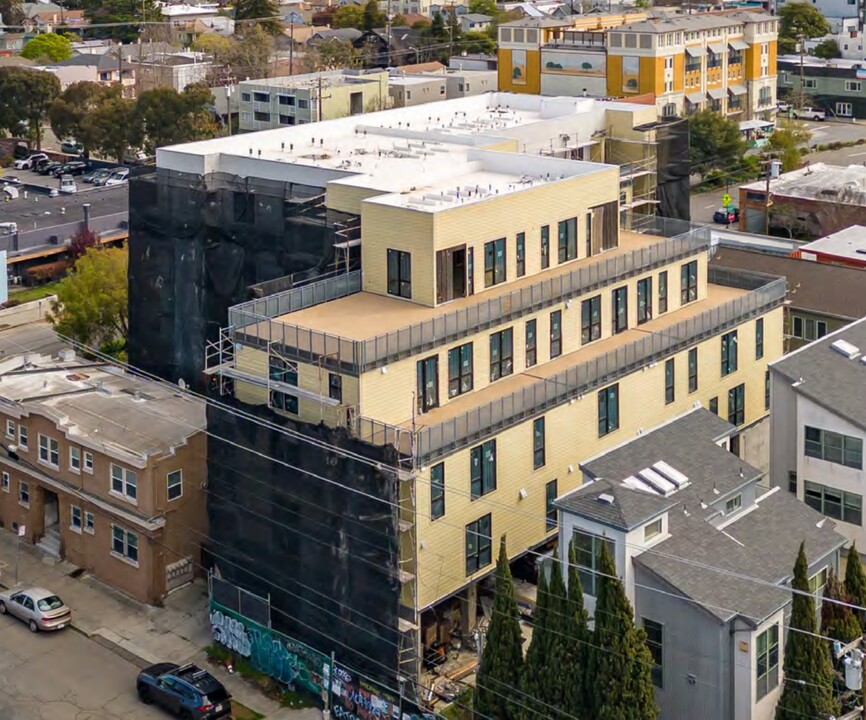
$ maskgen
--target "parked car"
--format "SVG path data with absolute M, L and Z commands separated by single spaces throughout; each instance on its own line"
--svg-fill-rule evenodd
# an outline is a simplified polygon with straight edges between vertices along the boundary
M 0 222 L 0 235 L 10 235 L 18 233 L 18 227 L 16 222 Z
M 68 154 L 81 155 L 84 153 L 84 148 L 82 144 L 74 140 L 69 140 L 61 142 L 61 152 Z
M 0 614 L 8 613 L 24 621 L 32 632 L 58 630 L 67 627 L 71 621 L 72 612 L 57 595 L 46 589 L 38 587 L 31 587 L 22 589 L 13 589 L 0 593 Z
M 786 102 L 777 102 L 777 110 L 780 112 L 789 112 L 791 109 L 791 105 Z
M 40 172 L 42 168 L 54 161 L 47 157 L 38 159 L 34 162 L 31 168 L 32 172 Z
M 110 173 L 110 174 L 103 184 L 106 186 L 111 186 L 125 184 L 128 182 L 129 168 L 118 168 Z
M 192 664 L 182 666 L 172 663 L 159 663 L 143 670 L 139 673 L 136 684 L 139 697 L 145 704 L 154 703 L 185 720 L 213 720 L 217 718 L 229 717 L 231 713 L 231 697 L 222 684 L 208 672 Z
M 38 169 L 39 174 L 44 175 L 53 175 L 55 170 L 63 165 L 63 163 L 56 162 L 54 161 L 50 161 L 40 166 Z
M 62 175 L 71 175 L 76 176 L 84 174 L 89 167 L 87 162 L 81 161 L 74 161 L 63 164 L 61 167 L 54 170 L 53 175 L 59 177 Z
M 110 173 L 110 170 L 104 168 L 100 168 L 86 173 L 81 178 L 83 182 L 91 184 L 97 184 L 97 181 L 101 179 L 107 179 Z
M 802 119 L 816 121 L 826 121 L 826 111 L 817 108 L 807 107 L 798 109 L 794 109 L 792 112 L 793 117 L 797 119 Z
M 14 169 L 31 169 L 37 161 L 42 159 L 49 160 L 48 156 L 43 153 L 34 153 L 28 157 L 14 161 Z
M 60 176 L 60 181 L 59 190 L 61 193 L 65 193 L 69 194 L 77 192 L 77 186 L 74 179 L 71 175 L 64 175 L 66 174 Z
M 730 206 L 726 208 L 724 207 L 718 209 L 714 212 L 713 219 L 714 223 L 727 224 L 731 224 L 739 221 L 739 210 L 735 207 Z

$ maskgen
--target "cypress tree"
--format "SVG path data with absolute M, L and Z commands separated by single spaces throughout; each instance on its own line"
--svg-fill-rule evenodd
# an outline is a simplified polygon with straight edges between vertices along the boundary
M 518 610 L 506 548 L 506 540 L 504 535 L 501 540 L 499 558 L 497 564 L 493 611 L 477 676 L 473 704 L 477 719 L 514 720 L 519 716 L 511 700 L 518 694 L 513 691 L 519 687 L 521 671 L 523 662 L 522 637 L 518 619 Z
M 565 712 L 570 716 L 576 718 L 585 718 L 589 717 L 586 695 L 586 686 L 587 664 L 590 642 L 590 635 L 587 613 L 584 606 L 583 592 L 578 570 L 575 544 L 573 539 L 569 545 L 568 560 L 568 605 L 567 620 L 569 628 L 566 634 L 574 640 L 569 647 L 569 658 L 566 664 L 569 669 L 569 683 L 566 689 Z
M 549 717 L 566 718 L 567 692 L 576 669 L 571 664 L 574 655 L 571 649 L 575 642 L 574 633 L 575 624 L 569 616 L 570 606 L 565 584 L 563 580 L 561 564 L 557 552 L 554 556 L 549 587 L 549 595 L 548 620 L 549 624 L 547 668 L 542 698 L 547 705 Z
M 523 706 L 519 715 L 524 720 L 539 720 L 547 716 L 544 703 L 546 694 L 545 689 L 546 677 L 549 671 L 548 656 L 550 637 L 549 629 L 550 621 L 549 607 L 551 598 L 544 572 L 542 567 L 537 584 L 537 599 L 533 617 L 533 626 L 531 642 L 522 668 L 519 699 L 519 703 Z
M 794 575 L 792 583 L 793 592 L 792 611 L 785 647 L 784 664 L 785 680 L 782 694 L 776 709 L 776 720 L 801 720 L 805 717 L 826 718 L 837 714 L 837 704 L 833 695 L 833 671 L 828 643 L 816 635 L 816 611 L 808 580 L 808 564 L 803 543 L 801 545 L 794 568 Z
M 634 626 L 633 611 L 622 584 L 616 575 L 616 568 L 606 544 L 602 544 L 599 566 L 598 591 L 595 615 L 595 627 L 589 652 L 586 683 L 589 715 L 593 720 L 657 720 L 658 714 L 651 674 L 653 660 L 645 642 L 645 633 Z
M 824 593 L 824 598 L 821 609 L 821 628 L 822 634 L 846 644 L 861 636 L 861 627 L 851 608 L 842 603 L 851 603 L 850 598 L 843 583 L 831 568 Z
M 856 543 L 853 543 L 848 553 L 846 564 L 845 579 L 845 586 L 848 594 L 852 602 L 862 608 L 866 608 L 866 576 L 863 569 L 859 553 L 856 547 Z M 856 612 L 861 627 L 866 627 L 866 610 Z

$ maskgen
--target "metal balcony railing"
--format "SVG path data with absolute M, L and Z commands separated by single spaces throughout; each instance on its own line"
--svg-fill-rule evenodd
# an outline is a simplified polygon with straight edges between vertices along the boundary
M 710 238 L 706 228 L 680 224 L 661 223 L 659 217 L 633 230 L 639 232 L 663 233 L 672 238 L 631 252 L 608 257 L 519 289 L 479 301 L 472 305 L 365 340 L 350 339 L 272 319 L 284 314 L 360 291 L 360 272 L 353 272 L 269 297 L 244 303 L 229 309 L 229 321 L 238 342 L 263 347 L 273 343 L 284 357 L 300 361 L 319 363 L 328 368 L 357 374 L 433 348 L 584 294 L 620 280 L 693 255 L 709 247 Z M 255 331 L 244 332 L 249 326 L 255 326 Z

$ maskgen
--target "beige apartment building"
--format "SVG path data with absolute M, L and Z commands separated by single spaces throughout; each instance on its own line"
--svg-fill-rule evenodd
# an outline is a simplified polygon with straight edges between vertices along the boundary
M 112 366 L 80 359 L 70 351 L 62 351 L 60 359 L 33 354 L 6 358 L 0 364 L 0 426 L 6 450 L 0 456 L 0 520 L 4 529 L 22 533 L 23 539 L 67 561 L 142 602 L 156 603 L 173 589 L 191 580 L 200 562 L 200 544 L 206 539 L 207 529 L 204 484 L 206 476 L 206 428 L 204 404 L 156 383 L 135 378 Z
M 782 355 L 784 279 L 708 267 L 709 236 L 701 230 L 664 233 L 664 224 L 622 208 L 620 167 L 541 154 L 551 140 L 583 126 L 635 108 L 587 100 L 497 94 L 439 104 L 433 116 L 428 108 L 409 108 L 251 137 L 261 176 L 278 173 L 325 186 L 327 208 L 355 219 L 356 236 L 342 244 L 360 246 L 361 269 L 232 307 L 222 343 L 211 348 L 210 371 L 220 378 L 223 391 L 302 423 L 342 426 L 364 442 L 392 446 L 399 454 L 398 578 L 402 586 L 400 632 L 417 653 L 449 630 L 440 628 L 444 608 L 461 605 L 460 625 L 467 635 L 475 625 L 477 583 L 494 570 L 497 540 L 505 534 L 510 557 L 553 546 L 558 524 L 553 500 L 581 486 L 580 463 L 700 404 L 747 432 L 767 415 L 767 363 Z M 225 140 L 160 150 L 159 167 L 188 173 L 246 168 L 246 145 L 235 160 Z M 313 142 L 318 151 L 315 164 L 307 158 Z M 564 108 L 586 107 L 586 114 L 564 112 Z M 745 454 L 738 435 L 731 449 Z

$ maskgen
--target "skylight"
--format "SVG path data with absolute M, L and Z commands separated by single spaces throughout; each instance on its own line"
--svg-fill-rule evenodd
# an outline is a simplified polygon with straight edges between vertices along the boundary
M 859 355 L 860 351 L 858 347 L 840 338 L 831 344 L 831 348 L 842 355 L 849 359 L 853 359 Z

